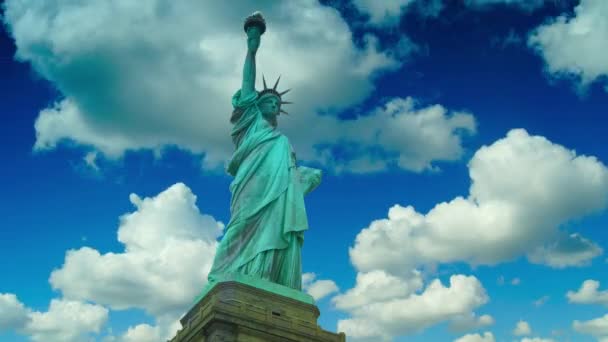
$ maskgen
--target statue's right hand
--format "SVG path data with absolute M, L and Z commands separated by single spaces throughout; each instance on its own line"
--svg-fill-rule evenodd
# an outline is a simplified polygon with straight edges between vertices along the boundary
M 247 31 L 247 36 L 248 36 L 247 40 L 248 48 L 249 51 L 255 54 L 257 51 L 259 47 L 261 39 L 261 33 L 259 28 L 255 26 L 251 26 Z

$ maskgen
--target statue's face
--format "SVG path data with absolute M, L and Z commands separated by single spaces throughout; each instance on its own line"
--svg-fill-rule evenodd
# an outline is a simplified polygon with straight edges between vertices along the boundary
M 259 107 L 262 112 L 265 116 L 276 116 L 279 114 L 280 108 L 280 99 L 273 95 L 271 95 L 263 98 L 259 105 Z

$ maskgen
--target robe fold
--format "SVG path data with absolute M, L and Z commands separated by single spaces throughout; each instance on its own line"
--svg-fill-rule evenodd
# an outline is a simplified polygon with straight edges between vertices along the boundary
M 268 119 L 264 117 L 258 106 L 259 99 L 257 91 L 244 99 L 239 89 L 232 98 L 233 107 L 242 113 L 235 119 L 231 135 L 236 148 L 226 171 L 235 177 L 230 186 L 231 198 L 231 217 L 219 246 L 208 278 L 211 285 L 222 274 L 239 273 L 264 279 L 299 290 L 301 289 L 301 251 L 304 231 L 309 229 L 304 202 L 304 195 L 313 190 L 320 182 L 321 170 L 303 167 L 296 167 L 294 154 L 288 139 L 271 125 Z

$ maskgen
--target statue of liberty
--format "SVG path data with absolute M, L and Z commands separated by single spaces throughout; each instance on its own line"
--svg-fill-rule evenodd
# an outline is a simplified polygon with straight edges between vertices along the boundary
M 256 66 L 256 55 L 262 36 L 266 29 L 266 23 L 260 12 L 256 12 L 246 19 L 244 27 L 247 37 L 247 52 L 244 64 L 242 85 L 232 98 L 233 112 L 230 120 L 233 125 L 231 135 L 235 150 L 226 171 L 234 177 L 230 187 L 231 195 L 231 217 L 219 246 L 208 278 L 210 287 L 229 274 L 238 274 L 259 278 L 301 291 L 301 252 L 304 231 L 308 229 L 308 225 L 303 196 L 320 184 L 321 170 L 296 166 L 295 154 L 287 138 L 277 130 L 277 118 L 281 113 L 288 114 L 281 106 L 289 104 L 281 99 L 289 90 L 279 92 L 277 88 L 280 77 L 271 89 L 263 78 L 264 89 L 259 92 L 255 90 Z

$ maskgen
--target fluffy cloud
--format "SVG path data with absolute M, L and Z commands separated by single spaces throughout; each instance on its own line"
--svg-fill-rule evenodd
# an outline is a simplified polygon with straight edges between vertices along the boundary
M 603 46 L 608 38 L 608 23 L 605 19 L 608 14 L 608 2 L 601 0 L 582 0 L 575 10 L 575 15 L 564 14 L 540 26 L 529 35 L 528 44 L 545 60 L 547 72 L 558 77 L 571 77 L 576 79 L 583 88 L 595 81 L 608 76 L 608 59 L 606 59 Z
M 509 132 L 506 137 L 478 150 L 469 163 L 469 171 L 472 181 L 467 199 L 460 197 L 437 205 L 426 214 L 418 213 L 414 208 L 396 205 L 390 208 L 387 219 L 376 220 L 358 234 L 350 251 L 351 261 L 358 272 L 355 286 L 334 298 L 333 302 L 337 308 L 351 314 L 350 318 L 339 321 L 338 329 L 359 340 L 387 339 L 419 330 L 442 321 L 449 321 L 452 330 L 476 329 L 494 323 L 490 315 L 475 316 L 474 311 L 488 300 L 485 290 L 476 278 L 459 275 L 452 276 L 449 287 L 434 279 L 425 289 L 420 272 L 412 270 L 434 266 L 439 263 L 466 262 L 475 265 L 484 264 L 491 265 L 527 255 L 531 261 L 555 267 L 584 265 L 589 259 L 599 254 L 597 246 L 576 234 L 568 235 L 559 228 L 571 220 L 605 209 L 608 199 L 608 168 L 594 157 L 579 155 L 540 136 L 530 136 L 525 130 L 517 129 Z M 569 239 L 586 242 L 587 250 Z M 511 284 L 520 283 L 516 277 Z M 420 301 L 426 304 L 418 308 Z
M 555 342 L 555 340 L 554 339 L 546 338 L 542 338 L 536 337 L 532 338 L 524 337 L 526 338 L 522 338 L 520 342 Z
M 375 294 L 375 298 L 371 300 L 365 299 L 359 301 L 357 305 L 350 303 L 344 298 L 336 297 L 337 307 L 348 311 L 353 317 L 338 321 L 338 331 L 344 331 L 351 339 L 374 340 L 382 339 L 389 340 L 394 336 L 416 332 L 443 321 L 456 319 L 489 301 L 482 284 L 473 276 L 454 275 L 450 277 L 450 284 L 446 287 L 437 279 L 433 280 L 420 294 L 409 294 L 395 295 L 391 297 L 378 293 L 376 288 L 370 287 L 370 294 Z M 402 280 L 402 288 L 408 287 L 406 280 Z M 365 294 L 361 289 L 357 292 L 364 294 L 359 298 L 365 298 Z M 353 292 L 357 289 L 358 283 Z
M 591 335 L 595 337 L 601 341 L 608 341 L 608 314 L 598 318 L 587 321 L 582 321 L 575 320 L 573 323 L 573 328 L 578 332 Z
M 482 315 L 478 317 L 475 314 L 472 313 L 455 318 L 451 321 L 449 327 L 451 331 L 462 332 L 470 330 L 474 330 L 489 326 L 495 323 L 494 318 L 489 315 Z
M 468 334 L 461 337 L 453 341 L 456 342 L 495 342 L 495 338 L 491 332 L 486 332 L 482 335 L 478 334 Z
M 529 254 L 532 260 L 554 266 L 584 264 L 581 253 L 591 259 L 597 252 L 583 252 L 579 247 L 572 250 L 567 248 L 559 249 L 559 265 L 549 259 L 536 258 L 534 252 L 546 245 L 551 246 L 564 235 L 559 229 L 561 225 L 571 220 L 605 208 L 608 197 L 608 169 L 596 158 L 582 155 L 578 157 L 574 152 L 538 136 L 530 136 L 525 130 L 517 129 L 509 132 L 506 137 L 478 150 L 469 163 L 469 171 L 472 181 L 468 198 L 458 197 L 450 201 L 438 204 L 425 215 L 417 212 L 414 208 L 396 205 L 389 210 L 387 219 L 373 221 L 370 226 L 359 233 L 350 253 L 354 265 L 362 272 L 378 269 L 386 270 L 396 274 L 426 264 L 464 261 L 473 264 L 494 264 L 514 259 L 521 255 Z M 594 244 L 588 248 L 592 251 L 597 248 Z
M 108 310 L 101 304 L 116 310 L 131 308 L 144 309 L 156 318 L 156 325 L 141 324 L 131 327 L 120 337 L 108 336 L 105 340 L 127 342 L 161 341 L 171 338 L 180 326 L 178 319 L 191 304 L 193 299 L 203 287 L 215 252 L 217 238 L 222 232 L 223 224 L 210 216 L 201 214 L 196 205 L 196 197 L 183 183 L 177 183 L 154 197 L 143 198 L 131 193 L 130 199 L 136 210 L 121 216 L 117 239 L 126 246 L 123 253 L 102 253 L 88 247 L 67 251 L 64 265 L 51 273 L 50 282 L 54 289 L 60 290 L 63 295 L 63 299 L 52 299 L 48 312 L 34 312 L 27 308 L 12 294 L 0 294 L 0 329 L 9 329 L 28 335 L 35 341 L 81 341 L 88 333 L 98 333 L 108 317 Z M 328 287 L 323 283 L 314 291 L 319 292 Z M 84 302 L 94 302 L 98 304 L 89 304 Z
M 340 145 L 344 140 L 348 149 L 350 137 L 342 132 L 365 131 L 366 124 L 372 123 L 378 135 L 392 134 L 394 124 L 404 123 L 406 115 L 393 119 L 388 116 L 371 114 L 364 119 L 345 122 L 332 115 L 318 115 L 319 111 L 332 113 L 360 102 L 374 90 L 373 80 L 377 74 L 399 68 L 406 54 L 414 50 L 409 39 L 402 39 L 397 51 L 380 51 L 376 37 L 367 34 L 361 47 L 354 46 L 350 29 L 338 11 L 312 0 L 291 0 L 273 4 L 230 3 L 223 1 L 194 1 L 168 2 L 157 0 L 142 3 L 98 0 L 77 3 L 64 0 L 37 1 L 33 0 L 7 0 L 5 20 L 17 46 L 17 59 L 30 63 L 41 76 L 53 83 L 65 97 L 53 106 L 42 110 L 35 124 L 37 150 L 53 149 L 66 140 L 102 152 L 102 156 L 116 158 L 128 150 L 150 149 L 161 151 L 167 144 L 205 155 L 204 165 L 211 168 L 221 165 L 231 154 L 229 115 L 231 111 L 230 98 L 241 82 L 242 63 L 246 47 L 242 25 L 243 17 L 257 9 L 263 10 L 268 20 L 268 30 L 263 39 L 258 58 L 258 71 L 265 73 L 268 79 L 284 72 L 282 86 L 294 88 L 288 95 L 295 103 L 289 110 L 292 115 L 281 120 L 280 127 L 290 138 L 301 159 L 327 162 L 327 150 L 317 150 L 315 146 Z M 417 132 L 426 126 L 411 127 L 385 151 L 378 148 L 382 142 L 369 137 L 356 151 L 372 161 L 366 166 L 357 161 L 358 168 L 377 170 L 385 155 L 406 169 L 419 170 L 434 159 L 451 160 L 459 157 L 460 144 L 451 137 L 469 129 L 468 123 L 461 127 L 448 117 L 442 117 L 453 130 L 432 139 L 444 140 L 443 151 L 431 150 L 431 155 L 419 156 L 418 147 L 428 145 Z
M 531 328 L 528 322 L 521 320 L 517 322 L 516 326 L 513 331 L 514 336 L 523 336 L 530 335 L 532 332 Z
M 0 331 L 7 330 L 14 330 L 23 327 L 28 321 L 29 310 L 20 302 L 14 294 L 4 294 L 0 293 Z
M 156 342 L 161 341 L 161 336 L 159 327 L 155 326 L 151 326 L 147 324 L 141 324 L 134 327 L 130 327 L 124 334 L 121 339 L 121 342 Z
M 566 295 L 570 303 L 587 304 L 599 304 L 603 305 L 608 306 L 608 290 L 598 291 L 600 286 L 600 282 L 595 280 L 585 280 L 582 284 L 578 291 L 574 292 L 569 290 Z
M 344 170 L 355 172 L 364 172 L 381 170 L 389 166 L 396 166 L 406 170 L 421 171 L 434 168 L 431 162 L 435 160 L 459 160 L 463 153 L 462 142 L 462 133 L 471 134 L 476 133 L 476 123 L 474 117 L 468 113 L 458 112 L 448 113 L 447 109 L 440 105 L 435 105 L 419 108 L 415 100 L 411 98 L 402 99 L 396 98 L 373 110 L 372 114 L 355 120 L 335 124 L 340 126 L 341 140 L 333 143 L 329 140 L 321 140 L 317 148 L 323 163 L 339 171 Z M 339 154 L 333 153 L 339 148 Z M 331 132 L 327 131 L 329 138 Z
M 316 280 L 316 275 L 313 273 L 304 273 L 302 276 L 302 288 L 317 301 L 331 294 L 339 291 L 339 288 L 333 280 Z
M 369 20 L 371 24 L 385 26 L 398 24 L 400 16 L 408 5 L 414 2 L 414 0 L 354 0 L 353 3 L 357 8 L 361 12 L 369 15 Z
M 414 272 L 409 276 L 405 278 L 396 277 L 382 270 L 375 270 L 370 272 L 357 274 L 355 287 L 337 296 L 332 299 L 337 308 L 344 310 L 348 310 L 360 307 L 377 302 L 389 300 L 396 298 L 402 298 L 407 297 L 422 288 L 423 284 L 422 278 L 419 272 Z
M 24 327 L 23 331 L 30 336 L 33 341 L 53 342 L 82 341 L 83 336 L 90 332 L 99 333 L 101 328 L 107 320 L 108 316 L 108 310 L 102 306 L 75 301 L 60 299 L 52 299 L 48 312 L 33 312 L 30 316 L 30 322 Z
M 602 254 L 604 250 L 593 242 L 575 233 L 568 235 L 562 233 L 558 239 L 549 243 L 539 247 L 529 254 L 529 260 L 534 263 L 546 264 L 556 268 L 562 268 L 570 266 L 581 266 L 588 265 L 592 259 Z
M 22 304 L 14 294 L 0 294 L 0 330 L 13 330 L 29 336 L 32 341 L 55 342 L 78 342 L 91 333 L 99 333 L 108 318 L 108 310 L 100 305 L 90 304 L 82 302 L 63 299 L 53 299 L 50 303 L 48 311 L 44 312 L 33 311 Z
M 165 315 L 175 320 L 186 309 L 206 282 L 206 277 L 211 265 L 217 244 L 216 239 L 221 232 L 223 225 L 210 216 L 201 214 L 195 204 L 196 197 L 185 184 L 177 183 L 156 196 L 143 199 L 132 193 L 130 200 L 138 210 L 121 216 L 118 231 L 118 240 L 126 246 L 123 253 L 101 253 L 89 247 L 67 251 L 64 265 L 51 273 L 50 281 L 53 288 L 61 291 L 65 298 L 93 301 L 115 309 L 140 308 L 157 317 Z

